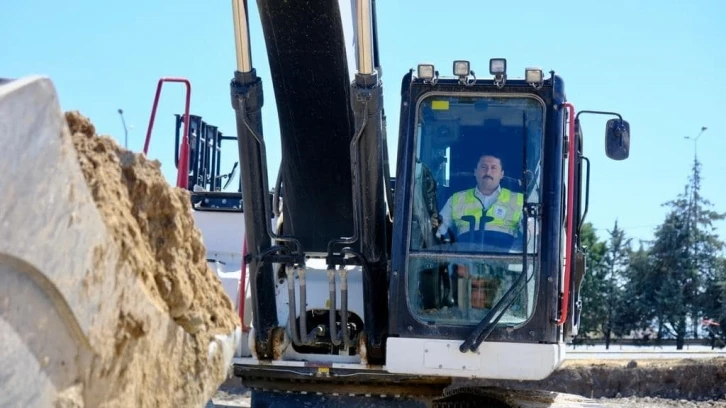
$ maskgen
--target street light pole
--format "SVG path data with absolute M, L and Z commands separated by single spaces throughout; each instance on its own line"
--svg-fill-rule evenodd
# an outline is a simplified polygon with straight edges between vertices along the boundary
M 698 222 L 696 210 L 697 209 L 698 191 L 700 187 L 700 176 L 698 170 L 699 163 L 697 157 L 697 144 L 698 140 L 704 132 L 709 128 L 703 125 L 700 131 L 695 137 L 685 136 L 683 137 L 689 140 L 693 140 L 694 144 L 694 152 L 693 175 L 693 187 L 692 185 L 693 192 L 692 197 L 692 201 L 691 205 L 694 213 L 694 218 L 695 226 L 697 229 L 697 222 Z
M 124 148 L 128 149 L 128 132 L 126 124 L 124 118 L 123 114 L 123 110 L 119 108 L 118 112 L 121 118 L 122 123 L 124 130 Z
M 697 161 L 697 144 L 698 140 L 703 133 L 707 130 L 707 126 L 702 126 L 701 130 L 700 131 L 697 136 L 694 137 L 686 136 L 684 138 L 689 140 L 693 140 L 694 144 L 694 162 Z

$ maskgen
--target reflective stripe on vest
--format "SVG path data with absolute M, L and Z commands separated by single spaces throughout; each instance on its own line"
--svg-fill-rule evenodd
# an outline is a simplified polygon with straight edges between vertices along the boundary
M 485 231 L 492 231 L 501 232 L 515 236 L 520 228 L 519 223 L 522 215 L 523 197 L 522 193 L 514 193 L 507 189 L 502 188 L 497 200 L 493 203 L 487 211 L 486 214 L 494 219 L 485 224 Z M 457 235 L 470 231 L 470 222 L 461 218 L 465 216 L 473 216 L 475 221 L 474 226 L 474 230 L 478 230 L 479 225 L 483 209 L 482 203 L 475 195 L 475 188 L 455 193 L 452 197 L 452 217 L 457 229 Z

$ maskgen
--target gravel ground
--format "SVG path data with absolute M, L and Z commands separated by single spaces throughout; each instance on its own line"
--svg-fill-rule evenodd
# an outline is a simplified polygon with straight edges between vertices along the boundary
M 567 362 L 545 380 L 529 382 L 481 380 L 455 380 L 459 385 L 476 386 L 495 386 L 519 389 L 529 389 L 548 390 L 579 395 L 594 399 L 618 399 L 634 397 L 641 398 L 647 397 L 659 398 L 668 403 L 675 402 L 677 406 L 685 406 L 679 401 L 726 401 L 726 359 L 721 358 L 698 360 L 687 359 L 675 360 L 662 360 L 620 361 L 616 360 L 600 361 L 596 360 Z
M 243 387 L 236 384 L 234 380 L 229 380 L 228 382 L 222 385 L 213 398 L 214 407 L 217 408 L 246 407 L 250 407 L 250 392 Z
M 657 398 L 644 397 L 645 398 L 627 397 L 629 398 L 602 399 L 595 400 L 605 408 L 672 408 L 676 407 L 683 408 L 726 408 L 726 401 L 722 400 L 718 401 L 698 401 L 676 400 Z M 213 400 L 214 408 L 229 408 L 250 407 L 249 393 L 240 388 L 235 390 L 218 391 Z
M 648 397 L 642 398 L 628 397 L 630 398 L 608 399 L 597 399 L 598 403 L 602 404 L 604 408 L 672 408 L 676 407 L 689 408 L 726 408 L 726 401 L 697 401 L 675 400 Z M 250 407 L 250 403 L 249 396 L 245 393 L 237 394 L 219 391 L 213 400 L 214 404 L 214 408 L 229 408 Z
M 657 398 L 652 398 L 648 397 L 642 398 L 628 397 L 630 398 L 610 399 L 602 399 L 596 400 L 607 408 L 613 407 L 628 408 L 670 408 L 674 407 L 693 408 L 726 408 L 726 401 L 698 401 L 676 400 Z

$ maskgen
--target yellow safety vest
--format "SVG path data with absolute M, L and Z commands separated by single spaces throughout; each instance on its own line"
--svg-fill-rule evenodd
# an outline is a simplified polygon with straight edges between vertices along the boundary
M 486 215 L 493 218 L 493 220 L 485 224 L 485 231 L 493 231 L 500 232 L 516 236 L 520 228 L 519 224 L 521 218 L 524 199 L 523 194 L 519 193 L 514 193 L 510 190 L 502 188 L 497 199 L 486 212 Z M 475 195 L 476 186 L 474 188 L 455 193 L 452 197 L 452 218 L 456 226 L 456 234 L 461 234 L 469 231 L 470 227 L 469 221 L 461 219 L 464 216 L 473 216 L 475 220 L 474 230 L 478 229 L 483 210 L 483 204 Z

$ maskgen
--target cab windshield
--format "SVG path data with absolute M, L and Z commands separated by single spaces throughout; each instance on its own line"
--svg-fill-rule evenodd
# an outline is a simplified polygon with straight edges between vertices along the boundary
M 471 95 L 428 94 L 419 100 L 416 115 L 416 154 L 410 227 L 409 258 L 407 277 L 409 306 L 415 317 L 426 323 L 437 324 L 476 325 L 513 285 L 526 269 L 527 284 L 501 319 L 500 324 L 517 325 L 526 321 L 533 311 L 535 288 L 536 255 L 539 244 L 539 221 L 536 209 L 540 201 L 541 162 L 545 104 L 534 95 Z

